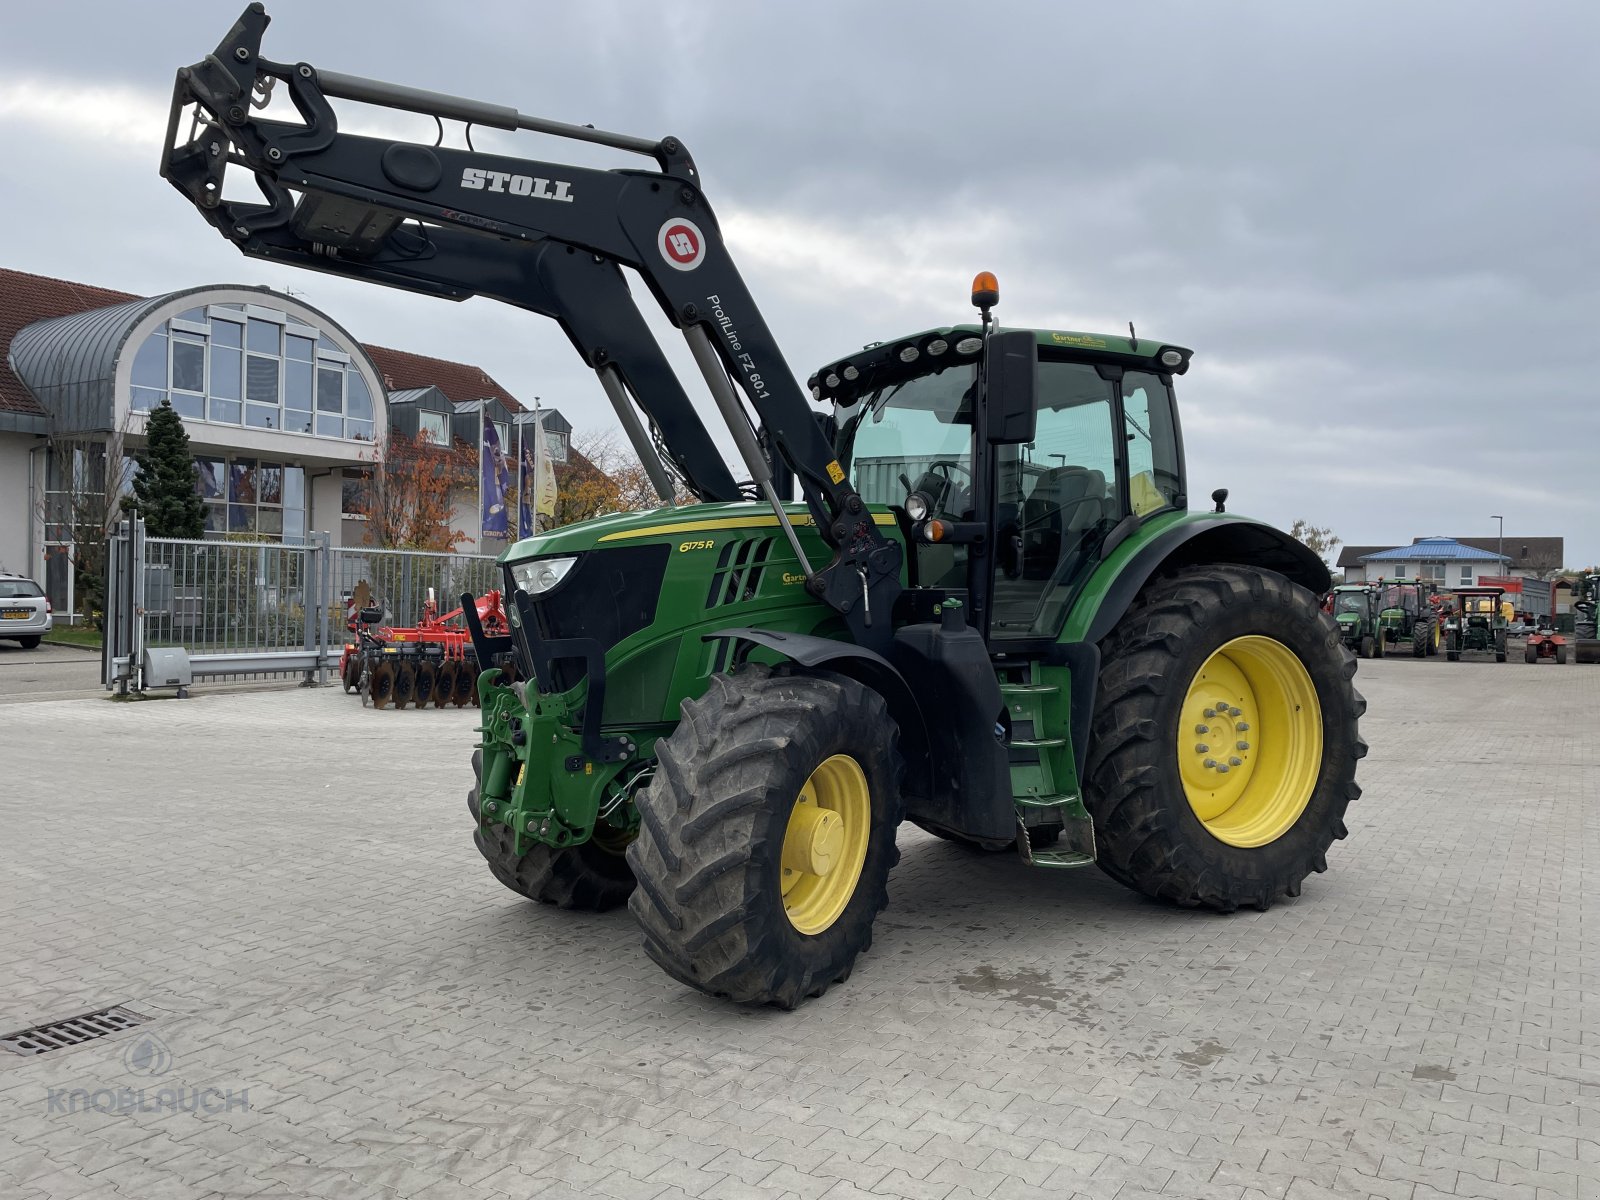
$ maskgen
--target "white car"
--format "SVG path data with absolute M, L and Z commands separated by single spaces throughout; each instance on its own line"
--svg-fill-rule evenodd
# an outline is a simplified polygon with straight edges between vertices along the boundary
M 0 574 L 0 639 L 15 640 L 25 649 L 38 647 L 43 636 L 51 631 L 53 624 L 51 604 L 38 584 L 26 577 L 10 574 Z

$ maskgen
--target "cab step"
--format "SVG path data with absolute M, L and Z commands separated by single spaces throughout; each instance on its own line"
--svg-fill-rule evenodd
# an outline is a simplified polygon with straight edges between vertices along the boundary
M 1073 868 L 1094 864 L 1096 855 L 1092 820 L 1077 793 L 1067 794 L 1017 796 L 1015 801 L 1018 812 L 1016 844 L 1021 858 L 1029 865 L 1048 868 Z M 1055 846 L 1034 848 L 1030 840 L 1030 828 L 1026 820 L 1026 810 L 1055 809 L 1054 815 L 1059 817 L 1062 827 L 1059 843 Z

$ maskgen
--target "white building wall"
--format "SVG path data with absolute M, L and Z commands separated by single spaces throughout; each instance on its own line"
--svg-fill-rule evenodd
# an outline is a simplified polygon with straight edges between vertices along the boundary
M 31 455 L 34 448 L 42 444 L 42 439 L 30 434 L 0 432 L 0 571 L 33 576 L 39 568 L 34 561 L 32 531 L 35 520 L 35 505 L 30 492 Z

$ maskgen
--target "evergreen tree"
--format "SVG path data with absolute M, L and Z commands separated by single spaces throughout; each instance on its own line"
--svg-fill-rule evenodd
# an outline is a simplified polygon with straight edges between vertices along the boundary
M 166 400 L 150 414 L 146 424 L 146 448 L 135 456 L 139 470 L 134 480 L 132 500 L 146 523 L 147 535 L 157 537 L 201 538 L 204 531 L 204 507 L 198 491 L 196 467 L 190 452 L 190 440 L 179 415 Z

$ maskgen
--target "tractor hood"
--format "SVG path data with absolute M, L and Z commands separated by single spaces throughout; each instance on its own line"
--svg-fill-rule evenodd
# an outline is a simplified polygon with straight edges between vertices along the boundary
M 555 555 L 570 555 L 604 546 L 634 544 L 649 541 L 709 542 L 733 530 L 779 529 L 779 522 L 769 505 L 758 502 L 699 504 L 607 515 L 565 526 L 515 543 L 500 556 L 499 562 L 516 562 Z M 807 543 L 822 541 L 813 526 L 812 517 L 804 504 L 787 504 L 784 509 Z M 881 527 L 895 527 L 895 517 L 884 508 L 874 506 L 874 521 Z

